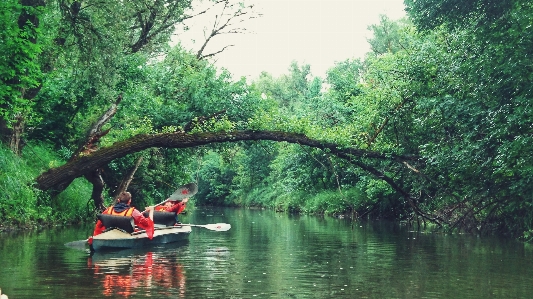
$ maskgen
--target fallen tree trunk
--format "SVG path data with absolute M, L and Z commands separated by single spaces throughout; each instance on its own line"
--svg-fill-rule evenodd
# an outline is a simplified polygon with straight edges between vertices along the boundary
M 37 187 L 42 190 L 52 189 L 61 192 L 76 178 L 86 175 L 116 159 L 152 147 L 175 148 L 190 148 L 213 143 L 230 142 L 249 140 L 262 140 L 283 141 L 328 150 L 333 154 L 340 156 L 363 157 L 386 160 L 392 160 L 399 162 L 419 160 L 415 156 L 401 156 L 351 148 L 340 148 L 335 144 L 323 142 L 311 139 L 302 134 L 272 131 L 236 131 L 232 132 L 200 133 L 191 134 L 180 132 L 156 134 L 151 135 L 141 134 L 120 142 L 114 143 L 113 145 L 85 155 L 81 155 L 59 167 L 51 169 L 41 174 L 37 179 Z

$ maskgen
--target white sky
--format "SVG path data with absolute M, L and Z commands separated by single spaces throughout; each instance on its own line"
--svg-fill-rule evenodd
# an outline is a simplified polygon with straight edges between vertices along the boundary
M 255 10 L 264 16 L 243 23 L 250 33 L 221 35 L 212 40 L 205 54 L 221 49 L 224 45 L 235 44 L 215 57 L 215 65 L 228 69 L 233 74 L 235 79 L 245 76 L 250 79 L 256 79 L 263 70 L 275 76 L 287 74 L 291 61 L 297 61 L 299 65 L 310 64 L 312 75 L 325 77 L 325 72 L 337 62 L 352 58 L 362 58 L 369 50 L 367 39 L 371 37 L 371 32 L 366 28 L 370 25 L 379 23 L 379 15 L 383 14 L 394 20 L 405 16 L 403 0 L 249 0 L 245 3 L 255 3 Z M 183 45 L 197 51 L 203 42 L 202 29 L 206 26 L 210 27 L 213 19 L 213 14 L 208 16 L 196 17 L 187 24 L 192 30 L 178 36 Z M 190 41 L 196 39 L 195 43 Z

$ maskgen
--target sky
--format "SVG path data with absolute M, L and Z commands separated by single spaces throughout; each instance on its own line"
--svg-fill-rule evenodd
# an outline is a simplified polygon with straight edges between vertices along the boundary
M 324 78 L 327 70 L 337 62 L 352 58 L 362 58 L 370 50 L 367 40 L 372 35 L 367 26 L 379 23 L 379 15 L 384 14 L 394 21 L 405 16 L 403 0 L 249 0 L 245 3 L 255 4 L 255 10 L 263 15 L 258 18 L 245 21 L 242 25 L 247 28 L 248 33 L 220 35 L 210 42 L 205 54 L 221 49 L 225 45 L 234 44 L 212 59 L 217 67 L 229 70 L 237 80 L 243 75 L 249 79 L 256 79 L 263 70 L 276 77 L 288 73 L 288 69 L 292 61 L 296 61 L 299 65 L 310 64 L 312 75 Z M 204 15 L 192 19 L 186 24 L 192 29 L 179 35 L 179 39 L 185 47 L 197 51 L 203 42 L 203 28 L 210 27 L 216 10 L 209 15 Z

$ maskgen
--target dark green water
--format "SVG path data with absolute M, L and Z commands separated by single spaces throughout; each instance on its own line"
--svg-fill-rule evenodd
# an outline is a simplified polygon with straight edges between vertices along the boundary
M 67 227 L 38 231 L 0 234 L 0 288 L 10 299 L 33 298 L 314 298 L 533 298 L 533 247 L 515 241 L 462 235 L 421 234 L 387 223 L 357 223 L 353 226 L 348 220 L 307 216 L 290 216 L 267 211 L 234 209 L 212 210 L 199 209 L 182 218 L 182 222 L 200 224 L 223 222 L 232 224 L 232 230 L 225 232 L 210 231 L 204 228 L 194 228 L 187 242 L 136 250 L 127 250 L 90 255 L 87 251 L 65 246 L 67 242 L 83 239 L 92 231 L 92 227 Z

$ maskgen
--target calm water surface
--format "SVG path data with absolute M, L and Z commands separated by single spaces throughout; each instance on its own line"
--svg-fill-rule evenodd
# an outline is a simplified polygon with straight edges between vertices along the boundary
M 225 232 L 210 231 L 204 228 L 194 228 L 187 242 L 134 250 L 128 250 L 91 254 L 85 249 L 66 247 L 64 243 L 87 238 L 93 227 L 67 227 L 38 231 L 0 234 L 0 287 L 11 299 L 32 298 L 307 298 L 533 298 L 533 247 L 515 241 L 462 235 L 423 234 L 409 231 L 405 228 L 385 223 L 351 223 L 347 220 L 306 216 L 290 216 L 269 211 L 234 209 L 199 209 L 182 217 L 182 222 L 200 224 L 223 222 L 232 224 L 232 230 Z

